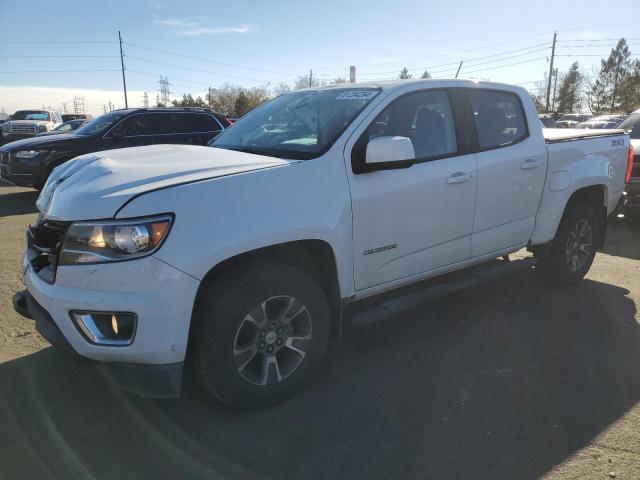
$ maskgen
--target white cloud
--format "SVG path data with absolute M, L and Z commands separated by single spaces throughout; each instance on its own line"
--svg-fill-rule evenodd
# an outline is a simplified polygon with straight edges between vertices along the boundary
M 184 36 L 220 35 L 225 34 L 238 33 L 242 34 L 247 33 L 254 28 L 248 24 L 242 24 L 235 26 L 223 26 L 211 27 L 204 25 L 204 17 L 199 17 L 190 19 L 178 18 L 160 18 L 154 14 L 154 24 L 161 25 L 170 28 L 175 35 Z
M 117 108 L 124 108 L 124 99 L 122 90 L 109 90 L 62 88 L 52 87 L 18 86 L 6 86 L 0 85 L 0 109 L 8 113 L 12 113 L 17 110 L 23 109 L 49 107 L 62 112 L 64 102 L 68 112 L 73 112 L 73 97 L 84 97 L 86 112 L 95 115 L 103 114 L 103 105 L 108 105 L 110 101 Z M 129 107 L 141 107 L 143 102 L 142 98 L 144 91 L 128 90 L 128 101 Z M 155 92 L 148 92 L 150 105 L 155 103 Z

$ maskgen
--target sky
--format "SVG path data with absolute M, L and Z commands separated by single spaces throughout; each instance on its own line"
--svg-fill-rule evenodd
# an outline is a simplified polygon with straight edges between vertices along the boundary
M 628 38 L 631 52 L 640 57 L 640 10 L 637 0 L 617 0 L 614 4 L 589 0 L 572 1 L 464 0 L 451 1 L 403 0 L 380 2 L 355 0 L 307 2 L 287 0 L 253 1 L 196 0 L 192 1 L 146 0 L 75 1 L 61 0 L 0 1 L 0 111 L 47 106 L 72 111 L 74 98 L 83 97 L 88 113 L 101 113 L 109 101 L 118 109 L 124 106 L 118 32 L 122 33 L 129 106 L 142 106 L 144 91 L 153 104 L 159 88 L 160 74 L 168 77 L 173 99 L 185 93 L 200 94 L 227 83 L 251 87 L 289 83 L 313 69 L 313 76 L 329 83 L 337 77 L 348 77 L 350 64 L 357 67 L 357 81 L 395 78 L 404 65 L 418 78 L 426 68 L 435 77 L 452 78 L 462 60 L 461 78 L 477 78 L 519 84 L 532 89 L 548 70 L 554 29 L 558 34 L 555 64 L 561 72 L 577 60 L 586 73 L 592 73 L 600 58 L 607 55 L 620 37 Z

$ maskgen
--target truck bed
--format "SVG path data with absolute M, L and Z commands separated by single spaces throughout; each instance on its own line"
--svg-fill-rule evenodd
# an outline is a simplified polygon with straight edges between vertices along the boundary
M 621 135 L 625 133 L 623 130 L 615 129 L 581 129 L 543 128 L 542 131 L 546 143 L 554 143 L 585 138 L 593 138 L 616 135 Z

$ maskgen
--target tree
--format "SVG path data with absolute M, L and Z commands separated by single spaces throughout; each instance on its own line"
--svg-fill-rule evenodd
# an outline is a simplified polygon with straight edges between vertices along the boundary
M 234 108 L 234 115 L 239 117 L 244 115 L 248 111 L 250 110 L 250 104 L 249 99 L 247 95 L 244 90 L 241 90 L 235 101 Z
M 568 72 L 564 73 L 561 77 L 560 85 L 555 99 L 556 111 L 561 112 L 573 112 L 574 110 L 579 108 L 581 96 L 581 88 L 583 77 L 579 70 L 579 66 L 578 62 L 574 62 L 571 66 Z
M 174 100 L 171 102 L 173 106 L 178 107 L 199 107 L 203 108 L 207 106 L 206 102 L 199 96 L 195 100 L 191 94 L 183 94 L 182 100 Z
M 422 79 L 427 79 L 432 78 L 430 73 L 426 70 L 425 70 L 423 74 L 421 76 Z
M 347 83 L 347 79 L 343 77 L 337 77 L 331 82 L 334 84 L 342 84 Z
M 398 78 L 401 79 L 408 79 L 412 78 L 412 74 L 410 74 L 407 68 L 408 67 L 403 67 L 403 69 L 401 70 Z
M 620 83 L 619 90 L 620 103 L 619 110 L 623 112 L 628 113 L 640 108 L 640 59 L 636 59 L 634 65 L 632 73 Z
M 280 95 L 288 92 L 291 91 L 291 87 L 289 84 L 285 83 L 280 83 L 279 85 L 275 86 L 273 91 L 275 95 Z
M 632 75 L 633 69 L 633 64 L 630 58 L 630 54 L 626 40 L 622 37 L 611 51 L 609 58 L 601 60 L 601 66 L 594 81 L 590 82 L 588 92 L 589 107 L 594 114 L 600 113 L 606 110 L 613 112 L 620 108 L 621 103 L 620 86 L 626 83 L 628 77 Z
M 317 77 L 311 77 L 311 82 L 309 76 L 303 75 L 298 77 L 294 84 L 293 90 L 298 90 L 304 88 L 319 86 L 322 84 Z

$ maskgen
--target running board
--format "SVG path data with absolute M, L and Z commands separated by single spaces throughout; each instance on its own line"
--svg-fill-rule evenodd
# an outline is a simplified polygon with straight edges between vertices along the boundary
M 500 260 L 496 260 L 490 263 L 468 268 L 469 272 L 465 274 L 464 270 L 457 272 L 463 274 L 462 278 L 458 278 L 450 282 L 446 281 L 447 275 L 442 276 L 443 281 L 439 282 L 437 278 L 432 280 L 433 283 L 420 290 L 382 300 L 374 305 L 361 311 L 351 313 L 351 327 L 359 327 L 387 319 L 425 303 L 469 287 L 513 273 L 528 269 L 535 265 L 536 261 L 533 257 L 511 260 L 507 257 Z

